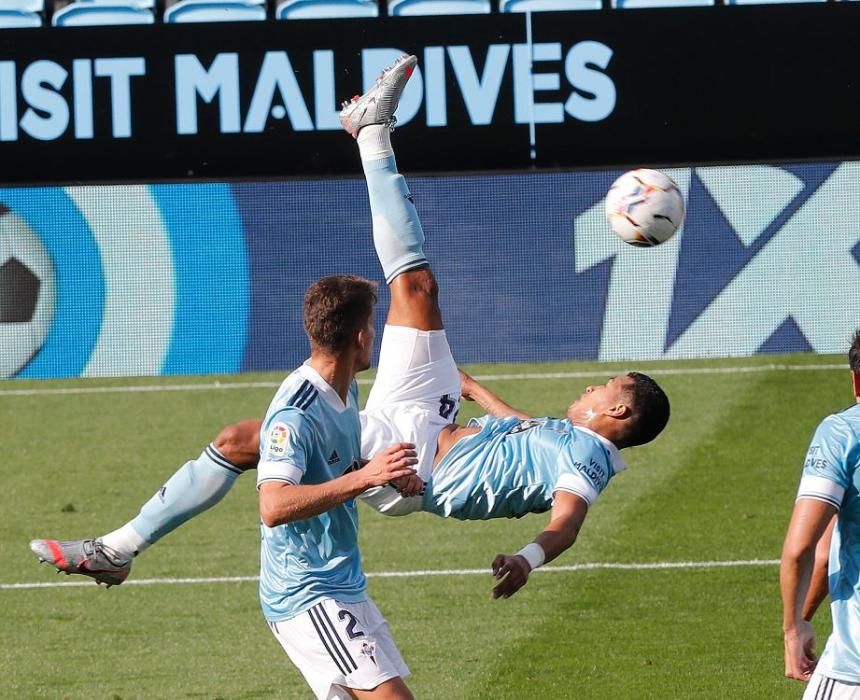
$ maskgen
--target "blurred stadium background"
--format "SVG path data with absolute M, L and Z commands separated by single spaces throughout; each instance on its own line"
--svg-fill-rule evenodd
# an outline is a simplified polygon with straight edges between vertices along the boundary
M 631 363 L 645 367 L 675 392 L 672 431 L 631 458 L 637 467 L 609 493 L 577 549 L 559 565 L 745 561 L 737 565 L 626 574 L 624 569 L 574 570 L 541 577 L 507 612 L 484 601 L 487 583 L 470 574 L 378 579 L 373 593 L 392 621 L 422 697 L 799 698 L 801 688 L 782 679 L 775 563 L 808 435 L 821 417 L 850 401 L 842 354 L 860 319 L 860 177 L 855 44 L 860 2 L 732 0 L 160 0 L 3 0 L 0 21 L 0 347 L 3 465 L 0 596 L 4 605 L 0 697 L 304 697 L 303 685 L 261 626 L 252 580 L 122 589 L 105 600 L 93 590 L 44 588 L 25 546 L 31 536 L 91 536 L 127 519 L 160 480 L 201 448 L 222 423 L 262 412 L 280 375 L 305 357 L 299 305 L 307 283 L 324 274 L 350 272 L 381 279 L 370 241 L 370 216 L 354 146 L 336 124 L 339 100 L 361 91 L 400 52 L 417 53 L 421 67 L 405 93 L 393 142 L 423 219 L 455 357 L 534 413 L 560 413 L 575 388 Z M 540 527 L 539 519 L 464 527 L 422 519 L 395 527 L 365 512 L 364 552 L 370 572 L 474 570 Z M 136 563 L 139 578 L 254 576 L 256 551 L 252 487 Z M 687 200 L 686 224 L 671 241 L 653 250 L 630 249 L 609 233 L 601 202 L 614 177 L 633 166 L 658 167 L 675 177 Z

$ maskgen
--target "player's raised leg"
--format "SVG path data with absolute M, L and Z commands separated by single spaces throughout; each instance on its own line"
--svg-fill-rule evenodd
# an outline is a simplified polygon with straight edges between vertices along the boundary
M 150 500 L 145 503 L 136 517 L 121 527 L 101 537 L 79 540 L 32 540 L 29 547 L 41 561 L 54 565 L 61 572 L 85 575 L 110 586 L 122 583 L 129 574 L 133 558 L 150 546 L 195 516 L 217 504 L 232 487 L 239 474 L 257 466 L 260 421 L 253 419 L 228 426 L 220 431 L 213 442 L 208 445 L 197 459 L 187 462 L 175 472 Z
M 426 482 L 432 470 L 438 434 L 455 419 L 460 397 L 460 379 L 444 330 L 439 304 L 437 283 L 424 251 L 424 232 L 405 179 L 398 171 L 391 140 L 391 132 L 399 99 L 418 62 L 414 56 L 403 56 L 387 69 L 367 92 L 344 106 L 340 119 L 346 131 L 356 138 L 367 186 L 372 217 L 374 246 L 391 292 L 391 302 L 382 338 L 376 378 L 362 416 L 362 456 L 371 456 L 380 450 L 392 434 L 415 445 L 418 456 L 417 478 Z M 361 497 L 370 506 L 387 515 L 403 515 L 421 509 L 421 498 L 400 496 L 392 486 L 383 486 L 364 493 Z
M 375 85 L 363 95 L 346 104 L 341 114 L 341 121 L 345 129 L 356 139 L 367 184 L 373 223 L 373 237 L 375 248 L 391 291 L 392 298 L 386 322 L 388 325 L 410 327 L 425 331 L 443 329 L 442 318 L 438 303 L 437 284 L 423 250 L 424 232 L 405 179 L 398 171 L 391 140 L 391 131 L 396 122 L 395 113 L 401 95 L 417 64 L 416 56 L 403 56 L 381 74 Z

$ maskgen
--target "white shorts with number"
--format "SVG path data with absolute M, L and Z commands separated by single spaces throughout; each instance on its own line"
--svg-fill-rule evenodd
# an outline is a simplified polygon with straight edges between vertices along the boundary
M 803 700 L 860 700 L 860 684 L 846 682 L 827 677 L 821 674 L 816 671 L 809 680 L 806 690 L 803 696 Z
M 418 455 L 417 473 L 426 482 L 432 471 L 439 432 L 455 420 L 459 407 L 461 392 L 460 378 L 444 330 L 422 331 L 413 328 L 386 325 L 383 333 L 377 375 L 362 416 L 362 457 L 369 459 L 394 442 L 407 442 L 415 444 Z M 389 485 L 367 491 L 360 498 L 377 510 L 389 515 L 403 515 L 421 509 L 421 497 L 403 498 Z
M 386 681 L 397 677 L 404 678 L 409 675 L 409 670 L 394 642 L 387 623 L 378 608 L 370 599 L 357 603 L 342 603 L 329 599 L 325 599 L 309 610 L 289 620 L 268 623 L 273 633 L 291 660 L 298 668 L 319 700 L 350 698 L 344 687 L 366 690 L 371 690 Z

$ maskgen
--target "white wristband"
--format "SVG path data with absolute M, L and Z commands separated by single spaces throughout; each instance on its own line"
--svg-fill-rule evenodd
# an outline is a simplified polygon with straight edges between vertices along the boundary
M 535 570 L 543 564 L 545 560 L 545 553 L 543 549 L 539 544 L 532 542 L 517 552 L 517 555 L 524 557 L 530 566 L 531 570 Z

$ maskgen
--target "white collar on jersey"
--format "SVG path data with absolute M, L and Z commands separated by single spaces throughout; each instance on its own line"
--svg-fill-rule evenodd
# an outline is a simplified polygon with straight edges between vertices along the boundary
M 603 436 L 587 428 L 575 424 L 576 429 L 584 432 L 598 439 L 604 446 L 607 450 L 610 456 L 611 464 L 614 473 L 617 474 L 628 467 L 615 444 Z
M 318 372 L 309 365 L 310 360 L 307 360 L 295 370 L 295 372 L 311 383 L 318 391 L 320 395 L 331 407 L 341 413 L 348 408 L 333 387 L 321 377 Z

